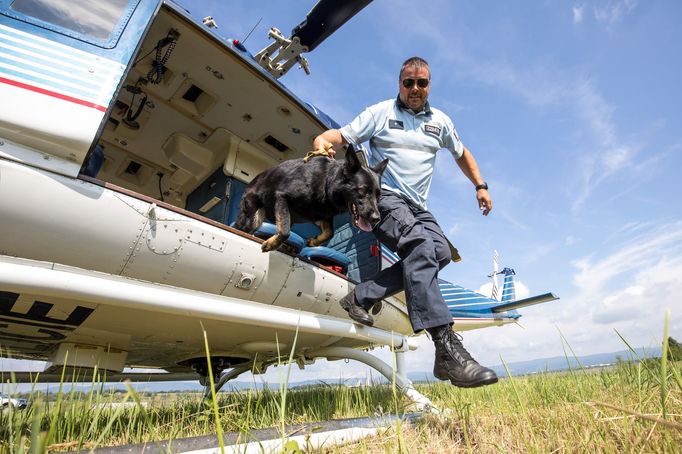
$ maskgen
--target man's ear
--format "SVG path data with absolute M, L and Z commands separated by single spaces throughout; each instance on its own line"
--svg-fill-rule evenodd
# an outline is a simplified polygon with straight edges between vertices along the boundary
M 349 143 L 346 150 L 346 155 L 345 159 L 346 163 L 345 165 L 346 169 L 349 173 L 353 173 L 360 169 L 361 163 L 359 159 L 356 154 L 355 147 Z
M 377 173 L 380 177 L 387 166 L 389 159 L 384 159 L 383 161 L 371 168 L 370 169 L 376 173 Z

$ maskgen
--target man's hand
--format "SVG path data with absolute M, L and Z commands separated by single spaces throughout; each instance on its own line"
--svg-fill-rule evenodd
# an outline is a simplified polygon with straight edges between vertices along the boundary
M 330 157 L 334 158 L 336 154 L 336 150 L 332 147 L 339 145 L 343 145 L 346 143 L 339 130 L 332 129 L 324 132 L 316 137 L 313 141 L 313 150 L 319 150 L 326 151 Z
M 479 208 L 484 216 L 487 216 L 493 207 L 491 198 L 487 189 L 487 185 L 481 176 L 477 163 L 470 151 L 465 147 L 462 155 L 456 162 L 464 174 L 478 189 L 479 185 L 481 188 L 476 190 L 476 195 L 478 202 Z
M 313 142 L 313 151 L 327 152 L 330 157 L 334 158 L 336 153 L 333 147 L 334 145 L 323 137 L 323 135 L 319 135 Z
M 478 201 L 479 208 L 484 216 L 487 216 L 492 209 L 493 205 L 488 190 L 484 189 L 480 189 L 476 192 L 476 196 Z
M 319 148 L 327 153 L 328 153 L 329 157 L 333 158 L 334 160 L 336 153 L 332 143 L 326 142 L 328 143 L 323 144 L 321 148 Z

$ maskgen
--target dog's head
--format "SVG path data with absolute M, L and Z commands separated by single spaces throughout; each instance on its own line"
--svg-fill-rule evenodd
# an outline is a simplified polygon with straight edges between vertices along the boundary
M 345 198 L 351 217 L 354 226 L 368 232 L 381 220 L 378 207 L 378 199 L 380 194 L 381 176 L 388 163 L 388 158 L 373 167 L 367 167 L 363 166 L 357 156 L 353 146 L 349 145 L 346 152 L 346 161 L 344 167 L 344 179 L 346 183 L 344 193 Z

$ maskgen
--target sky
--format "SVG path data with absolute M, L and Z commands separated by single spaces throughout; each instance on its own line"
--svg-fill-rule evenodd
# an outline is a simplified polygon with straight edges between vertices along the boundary
M 447 150 L 439 153 L 428 205 L 464 259 L 443 269 L 440 277 L 472 289 L 486 289 L 494 250 L 499 250 L 501 265 L 516 269 L 519 297 L 552 291 L 562 299 L 522 310 L 521 326 L 509 325 L 464 333 L 464 343 L 478 361 L 486 365 L 563 355 L 567 344 L 578 356 L 627 349 L 617 332 L 633 346 L 657 346 L 662 341 L 665 312 L 670 311 L 670 336 L 682 340 L 682 202 L 682 131 L 682 61 L 680 57 L 682 2 L 671 0 L 649 1 L 627 0 L 571 1 L 530 0 L 522 2 L 441 0 L 423 1 L 375 0 L 308 56 L 311 76 L 296 67 L 280 80 L 295 93 L 345 125 L 367 106 L 397 96 L 398 73 L 403 60 L 418 54 L 430 63 L 432 78 L 430 104 L 450 115 L 465 145 L 472 151 L 490 188 L 494 209 L 487 218 L 480 215 L 471 183 L 464 177 Z M 241 39 L 253 54 L 267 45 L 267 29 L 277 27 L 287 36 L 313 6 L 314 0 L 287 2 L 259 1 L 185 0 L 181 2 L 198 20 L 212 14 L 222 37 Z M 369 369 L 354 362 L 317 363 L 306 373 L 293 370 L 292 379 L 367 376 Z M 408 354 L 408 371 L 429 371 L 433 364 L 433 345 L 422 335 L 420 349 Z M 265 376 L 277 381 L 281 368 Z M 380 351 L 378 355 L 390 362 L 388 352 Z

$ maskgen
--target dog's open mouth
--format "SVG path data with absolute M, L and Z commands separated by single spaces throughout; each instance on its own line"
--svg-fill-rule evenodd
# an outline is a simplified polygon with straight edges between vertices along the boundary
M 353 223 L 354 226 L 366 232 L 371 232 L 372 228 L 371 224 L 363 217 L 358 214 L 356 204 L 351 204 L 350 210 Z

